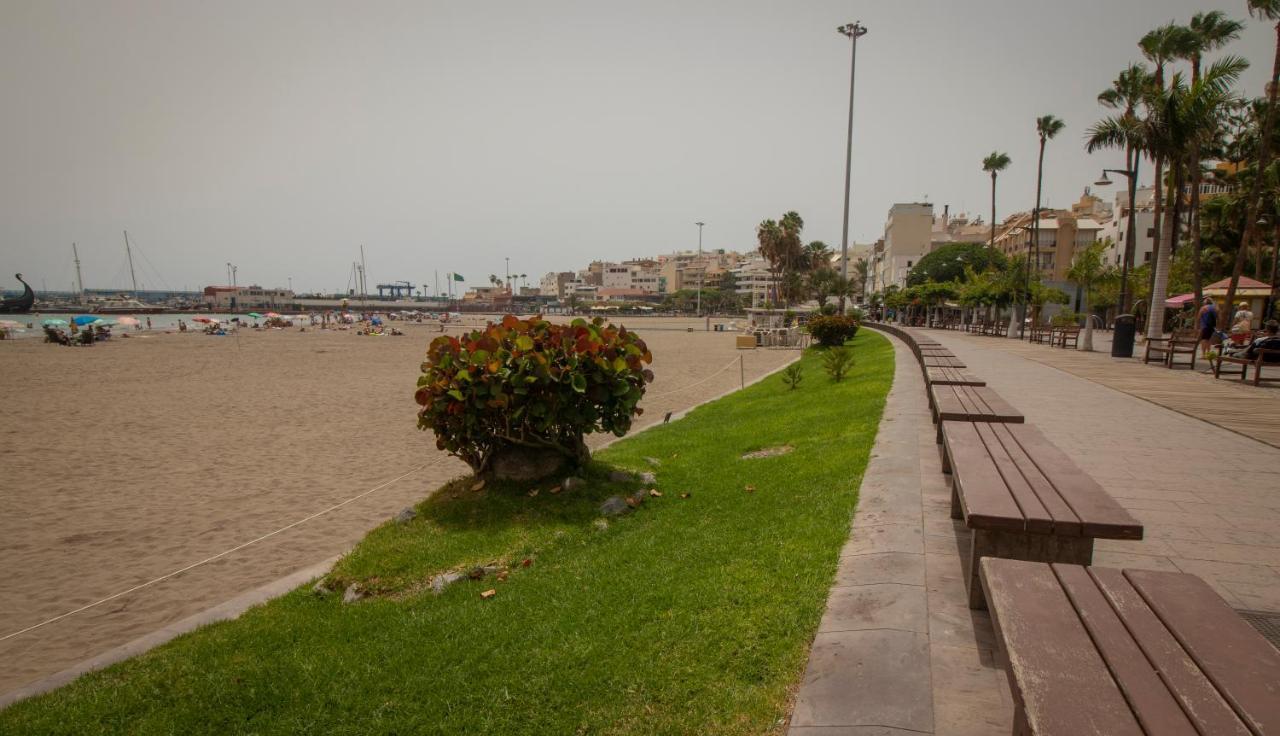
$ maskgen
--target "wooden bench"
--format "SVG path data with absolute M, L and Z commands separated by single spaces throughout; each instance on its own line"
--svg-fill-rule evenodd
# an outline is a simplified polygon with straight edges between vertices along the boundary
M 1280 654 L 1201 579 L 1185 573 L 1038 563 L 988 558 L 981 565 L 982 584 L 986 590 L 997 640 L 1004 656 L 1015 708 L 1013 733 L 1043 736 L 1102 734 L 1109 736 L 1198 736 L 1204 734 L 1280 734 Z
M 920 357 L 956 357 L 950 349 L 940 346 L 926 346 L 919 347 Z
M 1023 415 L 989 387 L 981 386 L 946 384 L 931 384 L 927 389 L 934 420 L 938 425 L 938 442 L 942 443 L 943 421 L 1011 423 L 1021 423 L 1025 421 Z
M 1065 349 L 1078 349 L 1078 342 L 1081 328 L 1077 326 L 1057 328 L 1051 344 L 1055 344 L 1059 347 Z
M 1262 369 L 1264 365 L 1271 365 L 1274 370 L 1280 370 L 1280 350 L 1272 349 L 1261 349 L 1255 351 L 1257 357 L 1250 359 L 1243 355 L 1233 356 L 1222 355 L 1221 348 L 1219 354 L 1214 363 L 1214 376 L 1216 380 L 1220 375 L 1223 362 L 1241 366 L 1240 373 L 1242 383 L 1246 380 L 1250 365 L 1254 368 L 1254 377 L 1252 382 L 1254 386 L 1259 386 L 1262 381 L 1271 382 L 1280 381 L 1277 377 L 1262 379 Z
M 1054 335 L 1054 330 L 1051 326 L 1032 324 L 1029 329 L 1029 341 L 1034 343 L 1047 344 L 1052 344 Z
M 967 368 L 967 367 L 959 358 L 943 356 L 921 356 L 920 360 L 923 368 L 936 367 Z
M 1159 357 L 1156 359 L 1168 368 L 1173 368 L 1176 363 L 1176 355 L 1188 355 L 1188 361 L 1185 365 L 1192 370 L 1195 370 L 1198 335 L 1195 331 L 1183 330 L 1174 332 L 1170 337 L 1154 338 L 1148 338 L 1144 350 L 1143 363 L 1147 365 L 1152 359 L 1153 354 Z
M 926 384 L 931 385 L 935 384 L 944 385 L 986 386 L 985 382 L 963 369 L 948 367 L 927 367 L 925 371 Z
M 984 608 L 983 592 L 978 580 L 978 561 L 987 556 L 1042 562 L 1091 564 L 1095 538 L 1138 540 L 1143 537 L 1143 526 L 1067 456 L 1032 425 L 987 422 L 943 421 L 943 459 L 952 476 L 952 517 L 964 520 L 972 535 L 966 570 L 970 608 Z

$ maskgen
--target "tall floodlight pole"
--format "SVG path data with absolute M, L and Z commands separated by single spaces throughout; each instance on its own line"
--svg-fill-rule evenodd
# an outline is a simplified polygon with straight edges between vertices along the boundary
M 695 223 L 698 228 L 698 253 L 700 268 L 701 268 L 699 281 L 696 300 L 696 315 L 701 316 L 700 305 L 701 292 L 703 284 L 703 279 L 705 275 L 705 264 L 702 263 L 702 234 L 705 223 L 700 221 Z
M 849 105 L 847 133 L 846 168 L 844 195 L 844 213 L 842 225 L 842 237 L 841 256 L 842 260 L 841 277 L 847 281 L 848 275 L 848 241 L 851 175 L 852 136 L 854 105 L 854 90 L 856 63 L 856 51 L 858 38 L 866 34 L 868 29 L 860 24 L 860 20 L 838 27 L 837 31 L 851 39 L 851 59 Z

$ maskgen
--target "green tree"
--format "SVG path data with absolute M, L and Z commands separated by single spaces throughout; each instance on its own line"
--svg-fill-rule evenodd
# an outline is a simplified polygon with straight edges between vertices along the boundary
M 1189 35 L 1186 48 L 1180 49 L 1182 57 L 1189 61 L 1192 69 L 1191 83 L 1194 87 L 1200 81 L 1203 54 L 1219 49 L 1238 37 L 1244 26 L 1241 22 L 1229 19 L 1223 11 L 1200 12 L 1193 16 L 1187 29 Z M 1200 189 L 1203 176 L 1202 162 L 1203 154 L 1207 147 L 1199 141 L 1194 141 L 1189 151 L 1187 164 L 1190 174 L 1190 222 L 1189 231 L 1195 267 L 1193 289 L 1196 304 L 1201 303 L 1202 291 L 1201 269 L 1202 239 L 1200 215 Z
M 994 151 L 983 159 L 983 170 L 990 173 L 991 181 L 991 220 L 990 225 L 991 233 L 989 244 L 993 246 L 996 235 L 997 220 L 996 215 L 996 194 L 997 176 L 999 172 L 1005 170 L 1011 162 L 1010 157 L 1005 153 Z
M 977 271 L 984 271 L 991 267 L 1002 268 L 1007 266 L 1008 260 L 1001 252 L 982 243 L 947 243 L 924 255 L 912 268 L 907 277 L 907 285 L 914 285 L 932 281 L 948 281 L 963 280 L 966 268 L 971 267 Z
M 1169 164 L 1171 184 L 1165 204 L 1155 260 L 1147 334 L 1148 338 L 1159 338 L 1162 334 L 1171 254 L 1177 231 L 1176 203 L 1187 177 L 1187 162 L 1190 152 L 1213 142 L 1221 129 L 1221 121 L 1226 105 L 1234 96 L 1231 88 L 1248 63 L 1238 57 L 1226 56 L 1214 62 L 1197 82 L 1188 84 L 1181 73 L 1174 74 L 1167 88 L 1151 90 L 1150 103 L 1152 113 L 1146 131 L 1149 149 Z
M 831 248 L 821 241 L 812 241 L 804 247 L 804 258 L 801 263 L 805 270 L 812 271 L 816 271 L 830 268 L 830 263 L 833 252 Z
M 1275 129 L 1277 91 L 1280 87 L 1280 0 L 1246 0 L 1250 16 L 1275 23 L 1276 44 L 1270 83 L 1267 89 L 1267 106 L 1260 136 L 1260 143 L 1255 169 L 1260 172 L 1265 172 L 1271 164 L 1272 148 L 1272 139 Z M 1250 247 L 1260 247 L 1257 221 L 1262 202 L 1262 176 L 1256 176 L 1248 195 L 1244 239 L 1236 256 L 1227 293 L 1227 304 L 1234 303 L 1239 280 L 1242 275 L 1247 252 Z M 1225 309 L 1220 316 L 1220 325 L 1225 328 L 1230 318 L 1231 309 Z
M 1036 196 L 1032 227 L 1032 237 L 1028 247 L 1026 280 L 1028 289 L 1030 289 L 1032 268 L 1036 271 L 1036 280 L 1039 281 L 1039 223 L 1042 194 L 1044 154 L 1047 141 L 1057 136 L 1065 128 L 1065 122 L 1052 115 L 1045 115 L 1036 119 L 1036 129 L 1039 141 Z M 1015 320 L 1010 320 L 1009 337 L 1017 336 Z
M 1153 81 L 1149 70 L 1141 64 L 1131 64 L 1117 76 L 1111 87 L 1098 94 L 1098 102 L 1106 108 L 1121 111 L 1118 115 L 1105 118 L 1088 129 L 1086 140 L 1086 150 L 1091 153 L 1102 148 L 1119 148 L 1125 152 L 1125 168 L 1134 174 L 1128 182 L 1128 188 L 1136 187 L 1142 155 L 1146 148 L 1143 125 L 1137 114 L 1139 108 L 1144 102 Z M 1121 235 L 1126 239 L 1122 251 L 1123 271 L 1127 273 L 1133 269 L 1134 252 L 1127 231 Z M 1132 295 L 1125 293 L 1125 304 L 1118 306 L 1123 311 L 1127 310 Z
M 1086 316 L 1082 350 L 1093 351 L 1093 322 L 1091 311 L 1094 305 L 1093 292 L 1095 284 L 1105 270 L 1104 253 L 1111 243 L 1107 241 L 1096 241 L 1085 247 L 1076 250 L 1070 268 L 1067 273 L 1067 277 L 1083 289 L 1085 300 L 1084 312 Z

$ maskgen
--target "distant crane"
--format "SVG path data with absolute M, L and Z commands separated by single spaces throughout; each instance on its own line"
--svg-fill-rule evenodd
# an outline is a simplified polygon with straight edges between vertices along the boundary
M 384 298 L 384 292 L 390 292 L 391 298 L 396 299 L 406 296 L 412 298 L 416 289 L 411 281 L 397 281 L 389 284 L 378 284 L 376 287 L 379 294 L 379 298 Z

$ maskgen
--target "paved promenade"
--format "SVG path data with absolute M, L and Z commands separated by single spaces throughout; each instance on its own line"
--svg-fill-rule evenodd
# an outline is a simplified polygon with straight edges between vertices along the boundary
M 960 566 L 969 541 L 962 523 L 949 519 L 949 484 L 941 470 L 919 366 L 911 352 L 894 338 L 897 369 L 877 443 L 860 492 L 859 507 L 790 723 L 793 736 L 1009 733 L 1013 708 L 987 614 L 968 610 Z M 1097 540 L 1094 564 L 1185 571 L 1201 576 L 1236 609 L 1280 612 L 1280 449 L 1091 379 L 1111 358 L 931 329 L 926 334 L 943 343 L 1146 525 L 1143 542 Z M 1150 376 L 1127 373 L 1135 388 L 1171 397 L 1211 379 L 1118 360 L 1118 371 L 1150 371 Z M 1277 393 L 1265 389 L 1227 407 L 1268 406 Z M 1233 394 L 1252 387 L 1221 387 Z

